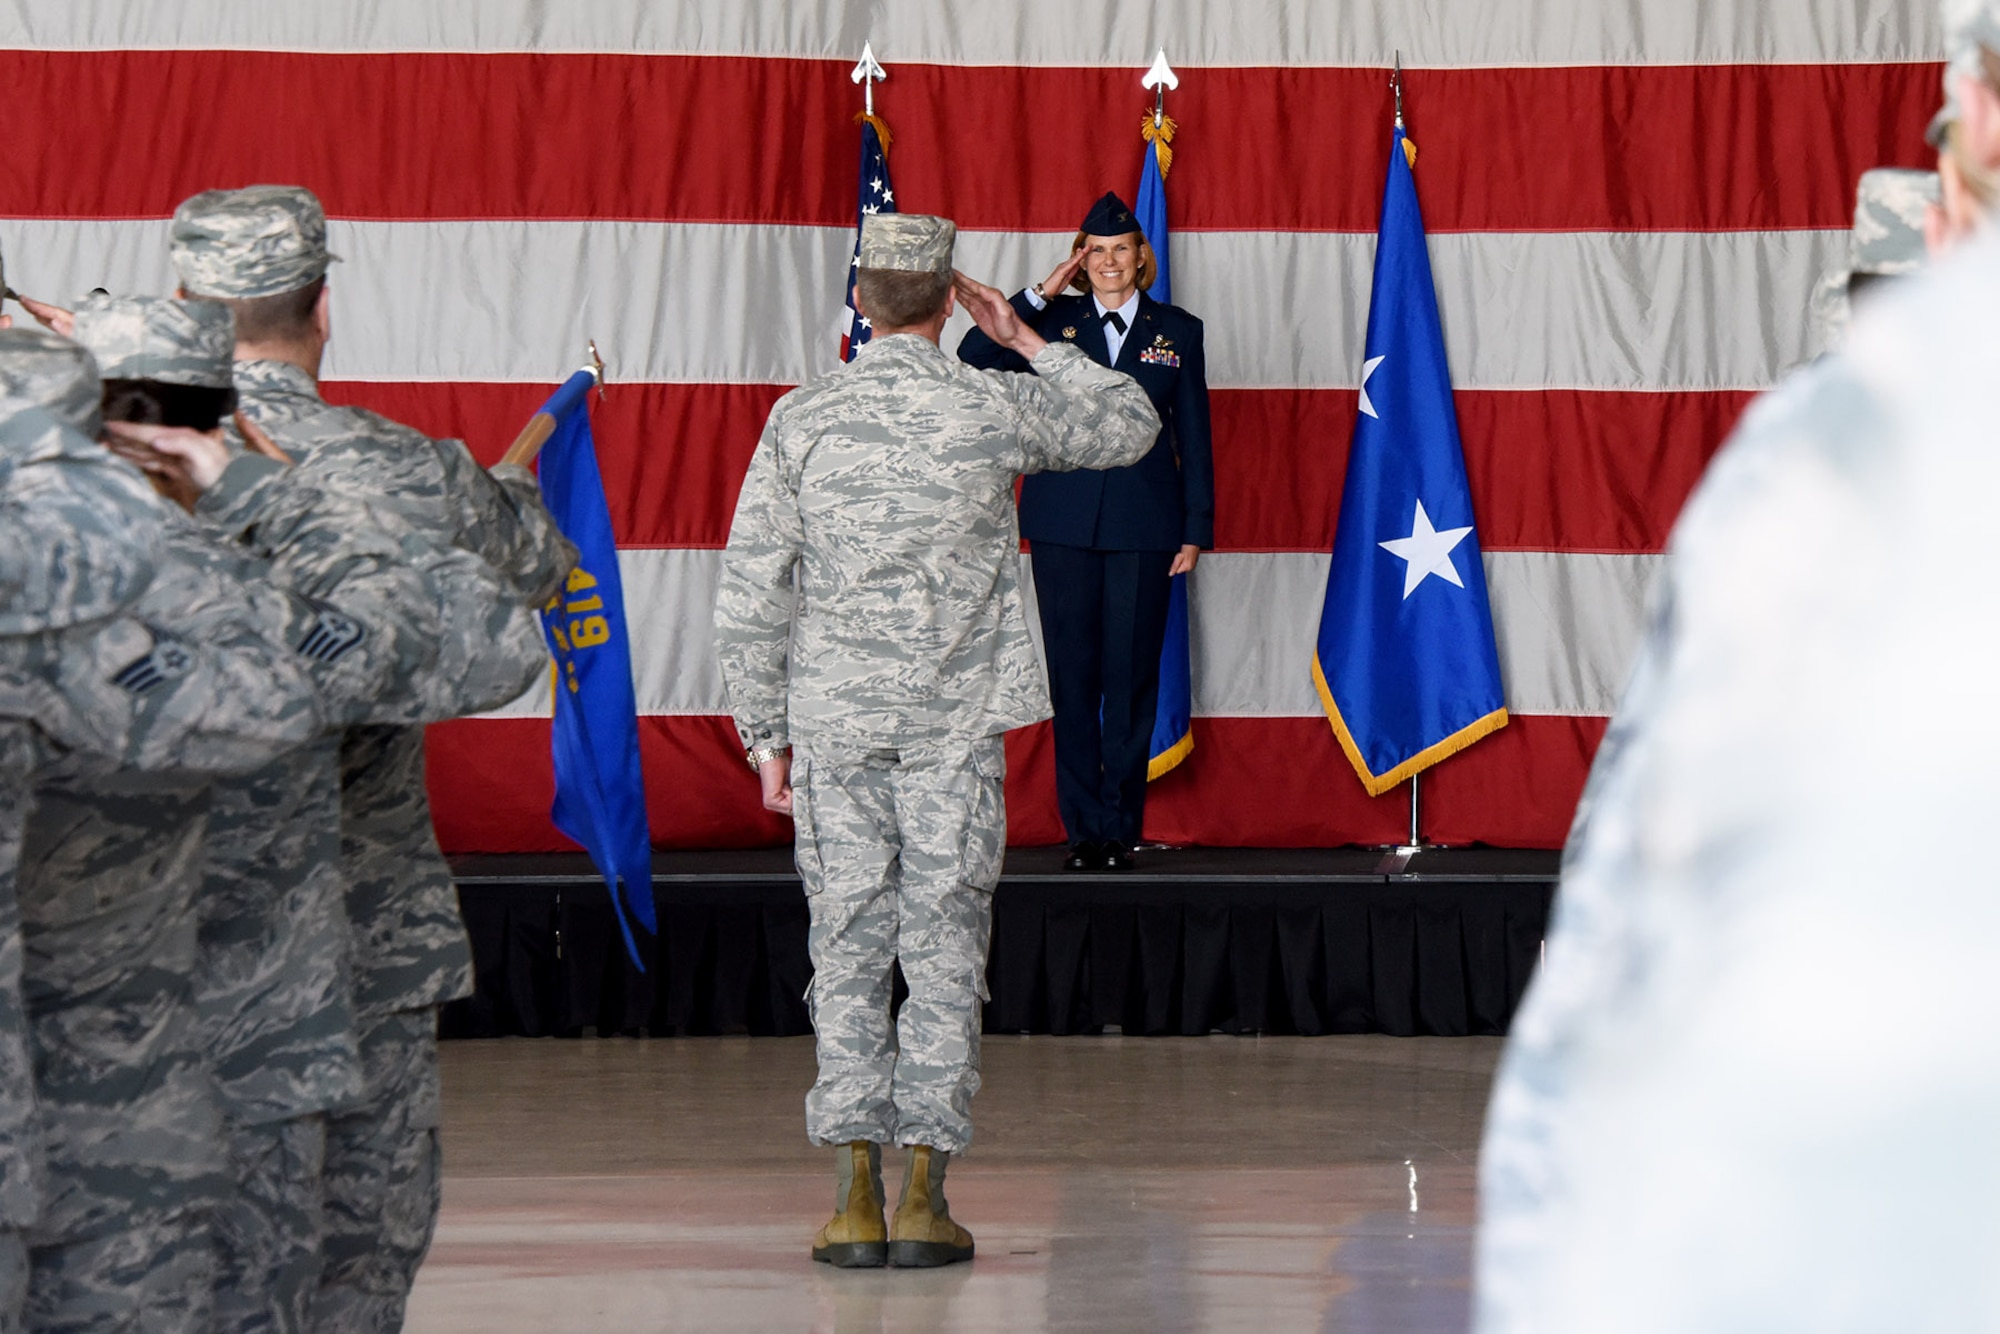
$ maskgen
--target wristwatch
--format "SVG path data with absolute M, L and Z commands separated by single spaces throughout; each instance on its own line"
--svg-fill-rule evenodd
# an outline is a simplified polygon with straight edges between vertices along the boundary
M 754 771 L 761 771 L 761 766 L 767 762 L 788 757 L 791 752 L 790 746 L 766 746 L 747 747 L 746 756 L 750 768 Z
M 1035 295 L 1045 301 L 1048 299 L 1043 282 L 1038 280 L 1033 285 L 1031 289 Z

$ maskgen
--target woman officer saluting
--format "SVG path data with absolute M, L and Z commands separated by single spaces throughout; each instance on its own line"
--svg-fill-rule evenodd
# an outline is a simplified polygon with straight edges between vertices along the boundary
M 1133 376 L 1147 392 L 1164 425 L 1152 449 L 1139 463 L 1118 469 L 1039 473 L 1025 479 L 1020 496 L 1020 533 L 1032 543 L 1033 572 L 1051 681 L 1059 806 L 1071 846 L 1068 870 L 1130 870 L 1142 828 L 1150 747 L 1172 576 L 1193 569 L 1201 550 L 1212 545 L 1214 508 L 1209 415 L 1201 321 L 1143 293 L 1154 281 L 1155 258 L 1130 210 L 1111 192 L 1090 209 L 1068 257 L 1046 280 L 1012 299 L 1017 313 L 1047 340 L 1072 342 L 1097 361 Z M 959 357 L 973 366 L 1026 372 L 1026 364 L 975 329 L 960 344 Z

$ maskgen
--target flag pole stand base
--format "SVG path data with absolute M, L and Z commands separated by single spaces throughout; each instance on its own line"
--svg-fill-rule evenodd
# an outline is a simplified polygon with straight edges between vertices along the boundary
M 1413 774 L 1410 779 L 1410 814 L 1409 837 L 1407 842 L 1384 849 L 1385 854 L 1404 863 L 1430 846 L 1424 842 L 1420 833 L 1420 793 L 1419 786 L 1420 774 Z

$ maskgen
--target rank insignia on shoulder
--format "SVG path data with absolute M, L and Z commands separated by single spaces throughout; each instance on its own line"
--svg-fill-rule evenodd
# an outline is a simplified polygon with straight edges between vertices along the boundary
M 193 663 L 193 655 L 185 645 L 171 639 L 159 638 L 151 651 L 116 673 L 111 679 L 114 684 L 134 694 L 144 694 L 170 681 L 186 675 Z
M 1073 340 L 1077 335 L 1077 328 L 1074 326 L 1066 326 L 1062 331 L 1062 337 L 1066 340 Z
M 360 623 L 325 606 L 310 604 L 316 607 L 318 614 L 297 648 L 297 652 L 308 659 L 324 664 L 333 664 L 364 640 L 366 632 Z

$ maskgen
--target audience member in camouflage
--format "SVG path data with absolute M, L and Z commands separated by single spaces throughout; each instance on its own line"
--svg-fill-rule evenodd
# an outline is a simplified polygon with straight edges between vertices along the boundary
M 327 1111 L 356 1101 L 362 1090 L 340 865 L 339 740 L 329 738 L 294 752 L 255 774 L 216 784 L 208 832 L 196 988 L 204 1044 L 221 1089 L 235 1189 L 217 1216 L 219 1329 L 303 1329 L 319 1275 L 320 1191 Z M 251 485 L 217 484 L 196 508 L 266 560 L 274 584 L 337 602 L 404 641 L 436 648 L 436 660 L 407 660 L 357 722 L 430 722 L 508 703 L 542 676 L 548 662 L 534 614 L 510 596 L 477 556 L 428 545 L 395 516 L 247 454 L 231 470 L 258 469 Z M 229 390 L 234 321 L 220 302 L 109 299 L 87 302 L 77 311 L 77 336 L 95 352 L 107 377 Z
M 1814 298 L 1815 343 L 1823 351 L 1837 349 L 1850 319 L 1855 299 L 1885 280 L 1906 276 L 1919 270 L 1926 260 L 1926 218 L 1940 203 L 1939 173 L 1895 168 L 1876 168 L 1863 173 L 1857 185 L 1857 199 L 1847 267 L 1826 276 Z
M 368 1082 L 361 1103 L 329 1120 L 325 1266 L 315 1324 L 326 1329 L 395 1328 L 428 1242 L 436 1207 L 435 1006 L 470 991 L 470 957 L 451 880 L 435 842 L 425 793 L 422 732 L 412 727 L 350 730 L 342 749 L 342 868 L 356 953 L 355 992 L 364 1069 L 390 1082 Z M 241 319 L 255 305 L 259 322 L 238 326 L 236 383 L 246 415 L 279 438 L 306 478 L 395 512 L 425 539 L 481 557 L 523 606 L 538 607 L 560 589 L 577 555 L 543 507 L 533 475 L 523 467 L 481 468 L 461 442 L 437 441 L 360 409 L 330 407 L 320 398 L 316 378 L 328 331 L 325 214 L 311 193 L 291 186 L 197 195 L 178 209 L 172 227 L 173 258 L 185 292 L 233 302 Z M 272 322 L 261 313 L 270 301 L 291 305 L 286 319 Z
M 1568 846 L 1545 958 L 1513 1022 L 1482 1144 L 1476 1328 L 1484 1334 L 1803 1329 L 1958 1329 L 1990 1326 L 1995 1305 L 1987 1276 L 2000 1076 L 1990 941 L 2000 918 L 1976 841 L 1908 838 L 1909 828 L 1976 828 L 1997 797 L 1984 527 L 1945 519 L 2000 484 L 1987 383 L 2000 351 L 2000 242 L 1989 236 L 1862 309 L 1843 349 L 1753 405 L 1677 520 L 1640 663 L 1597 758 Z M 1861 973 L 1888 1003 L 1871 1044 L 1822 1042 L 1817 1017 L 1841 1006 Z M 1953 1172 L 1911 1170 L 1912 1144 Z
M 773 409 L 743 485 L 725 557 L 715 618 L 718 651 L 740 733 L 764 784 L 766 805 L 794 815 L 798 866 L 809 896 L 819 1077 L 807 1101 L 808 1134 L 818 1144 L 899 1143 L 937 1150 L 936 1181 L 947 1155 L 969 1144 L 991 906 L 1005 836 L 1002 731 L 1049 716 L 1049 696 L 1024 614 L 1013 489 L 1020 474 L 1045 469 L 1124 466 L 1149 449 L 1159 421 L 1139 385 L 1068 347 L 1046 345 L 993 290 L 960 278 L 957 288 L 988 335 L 1032 360 L 1034 377 L 975 371 L 940 350 L 937 339 L 952 308 L 952 224 L 918 215 L 873 215 L 863 227 L 858 293 L 877 330 L 863 357 L 786 395 Z M 971 1236 L 941 1217 L 947 1243 L 881 1241 L 880 1219 L 855 1229 L 843 1210 L 814 1243 L 815 1258 L 841 1264 L 878 1264 L 900 1244 L 926 1253 L 915 1264 L 970 1258 Z M 899 957 L 910 989 L 897 1032 L 891 1029 L 889 979 Z
M 21 986 L 22 958 L 16 871 L 31 793 L 28 777 L 33 767 L 35 738 L 30 724 L 0 715 L 0 1334 L 15 1334 L 22 1326 L 30 1270 L 24 1233 L 38 1212 L 44 1186 L 38 1115 L 33 1098 L 33 1072 Z
M 32 1305 L 37 1318 L 53 1326 L 98 1324 L 114 1309 L 147 1309 L 153 1319 L 207 1323 L 211 1274 L 204 1193 L 220 1185 L 215 1113 L 187 990 L 193 968 L 194 884 L 207 800 L 206 778 L 148 783 L 140 793 L 123 793 L 92 761 L 78 757 L 52 762 L 41 778 L 21 894 L 27 914 L 28 996 L 45 1079 L 43 1100 L 58 1111 L 62 1134 L 50 1136 L 55 1188 L 37 1231 Z M 403 679 L 434 665 L 438 623 L 377 627 L 267 583 L 268 569 L 246 552 L 218 545 L 176 514 L 165 521 L 171 562 L 131 609 L 140 624 L 197 625 L 204 591 L 216 607 L 247 610 L 255 627 L 311 677 L 291 688 L 315 733 L 375 716 L 370 705 L 399 664 Z M 337 511 L 320 516 L 319 532 L 336 531 L 343 548 L 307 539 L 296 546 L 326 559 L 319 591 L 337 593 L 371 565 L 396 569 L 412 555 L 399 537 L 371 539 Z M 134 1006 L 148 1009 L 141 1042 L 100 1042 L 99 1061 L 74 1059 L 78 1029 L 130 1017 Z M 541 643 L 520 607 L 505 619 L 520 621 L 512 678 L 489 704 L 517 692 L 540 671 Z M 0 363 L 0 386 L 54 390 L 34 374 L 51 357 L 26 354 Z M 121 679 L 141 691 L 172 675 L 156 652 Z M 257 714 L 254 696 L 286 678 L 275 672 L 229 710 Z M 480 603 L 489 616 L 495 603 L 489 586 Z M 135 1077 L 151 1102 L 130 1097 Z M 87 371 L 87 359 L 64 363 Z

